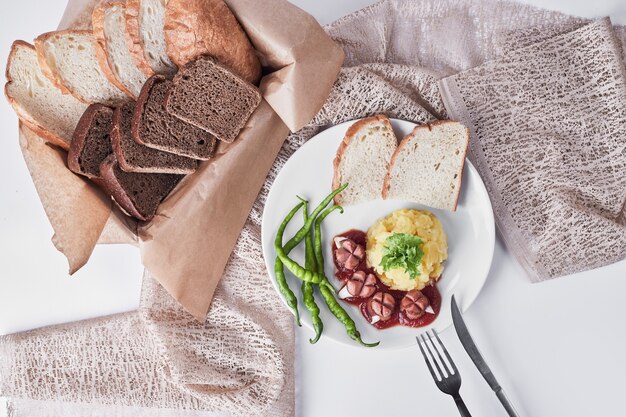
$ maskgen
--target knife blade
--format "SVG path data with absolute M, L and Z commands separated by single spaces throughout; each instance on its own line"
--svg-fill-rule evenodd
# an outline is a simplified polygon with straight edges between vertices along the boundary
M 458 336 L 463 346 L 475 365 L 504 407 L 510 417 L 520 417 L 509 400 L 490 369 L 481 354 L 478 348 L 474 342 L 464 321 L 453 294 L 451 304 L 451 309 L 454 326 Z

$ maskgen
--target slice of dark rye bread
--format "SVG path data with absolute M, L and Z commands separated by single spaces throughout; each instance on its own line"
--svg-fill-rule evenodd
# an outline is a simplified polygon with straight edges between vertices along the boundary
M 127 172 L 160 173 L 181 174 L 189 174 L 196 170 L 198 163 L 196 160 L 182 156 L 150 148 L 136 143 L 133 139 L 131 133 L 131 129 L 133 114 L 135 107 L 135 102 L 129 102 L 115 109 L 113 116 L 113 126 L 111 132 L 111 141 L 113 149 L 121 169 Z
M 200 160 L 208 160 L 213 156 L 217 142 L 215 137 L 209 133 L 177 118 L 166 112 L 164 102 L 166 94 L 171 85 L 171 81 L 160 75 L 155 75 L 147 80 L 142 89 L 133 116 L 131 132 L 134 140 L 138 143 L 152 148 Z
M 99 104 L 91 104 L 85 111 L 80 119 L 74 132 L 68 155 L 68 165 L 71 170 L 76 173 L 93 179 L 100 178 L 100 166 L 106 157 L 112 153 L 110 134 L 112 124 L 113 110 L 106 106 Z
M 168 112 L 183 120 L 211 133 L 221 140 L 228 143 L 233 142 L 255 109 L 259 106 L 262 97 L 260 91 L 256 87 L 217 63 L 210 56 L 200 56 L 195 60 L 188 63 L 174 77 L 172 86 L 166 97 L 166 108 Z
M 160 203 L 164 200 L 183 177 L 183 175 L 167 174 L 129 173 L 121 170 L 114 154 L 110 154 L 102 163 L 100 167 L 100 174 L 102 178 L 102 184 L 120 207 L 129 214 L 139 220 L 148 221 L 153 218 Z

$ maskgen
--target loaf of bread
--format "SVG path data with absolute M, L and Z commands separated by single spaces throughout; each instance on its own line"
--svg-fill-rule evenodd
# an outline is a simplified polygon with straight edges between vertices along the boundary
M 397 147 L 397 140 L 389 120 L 386 115 L 378 115 L 365 118 L 353 124 L 346 133 L 338 149 L 334 162 L 333 189 L 338 189 L 343 183 L 349 183 L 348 188 L 335 197 L 336 204 L 349 205 L 381 198 L 381 187 L 388 170 L 390 160 Z
M 14 41 L 7 61 L 6 74 L 7 82 L 5 86 L 5 95 L 20 119 L 30 128 L 45 139 L 65 149 L 69 149 L 73 134 L 77 124 L 87 107 L 88 106 L 71 95 L 65 94 L 44 75 L 39 64 L 34 46 L 23 41 Z
M 469 134 L 467 128 L 458 122 L 445 120 L 426 125 L 417 126 L 412 132 L 403 139 L 392 157 L 383 187 L 383 198 L 388 199 L 399 199 L 412 201 L 432 207 L 455 211 L 457 206 L 466 154 L 469 141 Z
M 148 221 L 152 219 L 159 205 L 169 194 L 182 178 L 182 175 L 166 174 L 128 173 L 120 169 L 114 154 L 110 154 L 100 166 L 100 172 L 103 186 L 121 208 L 130 215 L 139 220 Z
M 166 52 L 166 48 L 164 28 L 166 0 L 126 0 L 126 29 L 129 49 L 138 68 L 148 76 L 155 74 L 172 75 L 176 72 L 177 68 L 171 61 Z
M 213 58 L 206 56 L 201 56 L 183 66 L 174 78 L 165 102 L 167 111 L 180 119 L 212 134 L 222 141 L 229 143 L 234 141 L 253 112 L 261 102 L 261 94 L 257 88 L 218 63 Z
M 223 0 L 168 0 L 166 5 L 165 22 L 164 28 L 167 54 L 179 68 L 202 55 L 211 55 L 219 62 L 249 82 L 256 85 L 261 77 L 261 64 L 249 39 L 232 12 Z
M 213 135 L 181 120 L 166 111 L 164 102 L 166 94 L 170 89 L 172 82 L 159 75 L 155 75 L 148 80 L 142 90 L 133 116 L 132 133 L 133 137 L 137 143 L 159 150 L 201 160 L 207 160 L 212 157 L 216 148 L 216 140 Z
M 96 55 L 102 71 L 111 83 L 115 85 L 129 96 L 137 99 L 143 85 L 148 77 L 136 66 L 128 48 L 126 32 L 125 4 L 120 2 L 104 3 L 99 4 L 94 10 L 92 16 L 92 22 L 95 39 Z
M 40 64 L 45 75 L 56 85 L 87 104 L 98 103 L 114 106 L 128 100 L 128 96 L 107 78 L 100 66 L 96 53 L 95 40 L 92 31 L 78 30 L 67 30 L 45 33 L 36 38 L 35 46 Z
M 197 161 L 193 159 L 153 149 L 136 143 L 132 138 L 131 129 L 133 115 L 135 107 L 135 102 L 129 102 L 115 109 L 113 117 L 113 124 L 111 132 L 111 141 L 113 149 L 121 169 L 127 172 L 160 173 L 187 174 L 194 172 L 197 167 Z
M 99 104 L 92 104 L 87 109 L 82 116 L 74 133 L 73 138 L 68 154 L 68 167 L 75 173 L 94 179 L 100 179 L 100 166 L 104 159 L 112 153 L 110 135 L 112 124 L 113 110 L 106 106 Z

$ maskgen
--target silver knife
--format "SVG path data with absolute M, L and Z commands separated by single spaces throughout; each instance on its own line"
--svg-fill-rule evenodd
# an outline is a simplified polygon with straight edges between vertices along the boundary
M 498 398 L 510 417 L 520 417 L 509 400 L 480 353 L 469 332 L 453 295 L 451 303 L 452 319 L 458 336 L 464 348 L 478 369 Z

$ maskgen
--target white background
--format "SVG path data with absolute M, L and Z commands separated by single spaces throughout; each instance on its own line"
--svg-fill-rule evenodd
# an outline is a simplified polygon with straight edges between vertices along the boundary
M 531 284 L 498 239 L 492 270 L 483 291 L 466 315 L 466 319 L 483 353 L 522 416 L 546 417 L 623 416 L 626 367 L 626 262 L 540 284 Z M 9 333 L 40 326 L 128 310 L 137 306 L 141 272 L 137 250 L 122 246 L 98 247 L 89 265 L 74 277 L 67 277 L 65 260 L 50 244 L 51 232 L 19 150 L 16 117 L 4 100 L 0 100 L 0 118 L 2 149 L 0 153 L 0 333 Z M 297 371 L 298 413 L 301 417 L 432 415 L 457 415 L 454 403 L 436 389 L 416 348 L 396 351 L 365 350 L 339 345 L 323 338 L 315 347 L 308 344 L 309 330 L 298 330 Z M 0 62 L 5 62 L 13 39 L 31 40 L 40 33 L 55 29 L 65 6 L 65 0 L 21 0 L 4 3 L 0 19 Z M 461 347 L 453 330 L 441 335 L 463 375 L 462 394 L 474 416 L 501 416 L 505 414 Z M 529 0 L 530 4 L 588 17 L 611 16 L 614 23 L 626 24 L 626 2 L 619 0 Z M 372 3 L 368 0 L 294 0 L 295 4 L 310 12 L 323 24 Z

